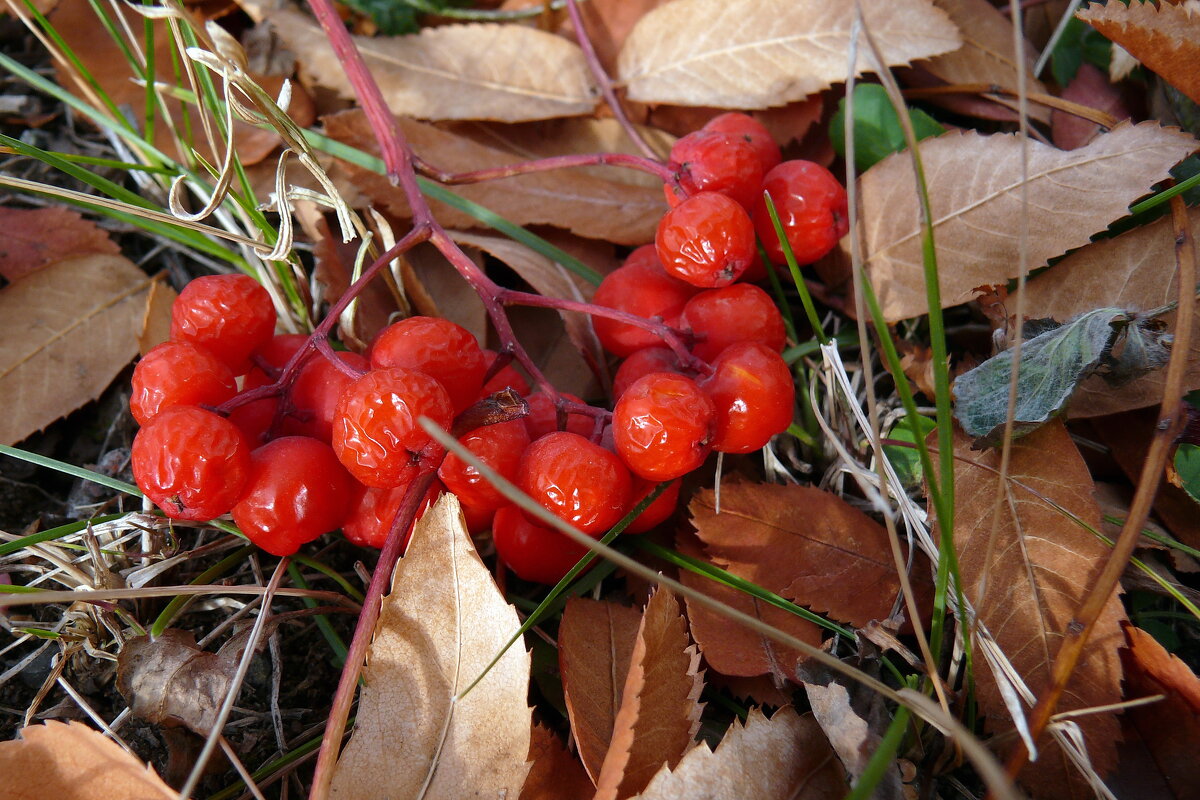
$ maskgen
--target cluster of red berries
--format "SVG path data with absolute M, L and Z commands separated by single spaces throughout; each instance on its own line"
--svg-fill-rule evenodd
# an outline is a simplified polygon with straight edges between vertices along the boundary
M 238 527 L 263 549 L 281 556 L 339 526 L 353 543 L 381 547 L 412 483 L 436 470 L 426 503 L 444 489 L 458 496 L 472 531 L 491 530 L 498 555 L 520 578 L 554 583 L 585 554 L 584 547 L 527 517 L 466 461 L 442 451 L 417 421 L 424 415 L 446 430 L 495 405 L 500 392 L 525 396 L 528 414 L 468 429 L 459 439 L 465 447 L 555 515 L 593 537 L 605 533 L 664 482 L 668 485 L 626 530 L 644 532 L 670 517 L 677 503 L 680 477 L 700 466 L 711 451 L 745 453 L 760 448 L 791 423 L 795 393 L 790 370 L 780 355 L 785 339 L 783 320 L 768 294 L 751 283 L 734 283 L 754 265 L 754 227 L 766 210 L 746 211 L 761 187 L 772 193 L 794 251 L 811 260 L 830 248 L 844 231 L 845 193 L 828 172 L 806 162 L 779 163 L 779 151 L 763 128 L 744 114 L 726 114 L 676 144 L 672 151 L 687 198 L 668 196 L 674 206 L 659 226 L 656 244 L 638 249 L 597 288 L 594 303 L 664 323 L 679 332 L 690 350 L 664 348 L 660 335 L 641 327 L 597 315 L 595 329 L 606 349 L 625 359 L 614 379 L 612 416 L 564 394 L 580 413 L 561 414 L 553 396 L 530 386 L 499 354 L 481 348 L 472 334 L 448 320 L 415 316 L 385 327 L 364 355 L 331 352 L 302 335 L 274 335 L 275 312 L 267 291 L 247 276 L 213 276 L 194 280 L 173 305 L 171 340 L 151 350 L 135 368 L 130 410 L 142 426 L 133 445 L 133 475 L 147 496 L 173 518 L 203 521 L 231 512 Z

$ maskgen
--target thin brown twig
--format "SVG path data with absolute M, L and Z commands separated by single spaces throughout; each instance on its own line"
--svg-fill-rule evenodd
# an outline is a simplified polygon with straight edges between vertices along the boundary
M 1025 93 L 1026 98 L 1041 105 L 1080 117 L 1106 128 L 1113 128 L 1121 121 L 1107 112 L 1047 94 L 1034 92 Z M 915 99 L 954 94 L 967 94 L 994 95 L 1002 97 L 1019 97 L 1022 93 L 996 84 L 978 83 L 956 84 L 934 87 L 912 88 L 904 90 L 903 95 L 908 99 Z

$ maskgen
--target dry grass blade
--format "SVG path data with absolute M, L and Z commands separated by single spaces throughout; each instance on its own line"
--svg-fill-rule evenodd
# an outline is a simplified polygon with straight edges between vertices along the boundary
M 1160 3 L 1107 4 L 1092 3 L 1075 15 L 1094 27 L 1195 102 L 1200 102 L 1200 76 L 1195 67 L 1200 55 L 1200 19 L 1190 4 Z
M 627 38 L 619 58 L 619 74 L 632 99 L 643 102 L 733 108 L 765 108 L 799 100 L 846 78 L 846 57 L 856 4 L 823 2 L 819 0 L 676 0 L 645 15 Z M 888 65 L 896 65 L 954 50 L 962 44 L 956 29 L 944 13 L 925 0 L 898 0 L 886 3 L 870 3 L 863 9 L 866 22 L 879 40 Z M 857 66 L 860 72 L 871 68 L 864 57 Z

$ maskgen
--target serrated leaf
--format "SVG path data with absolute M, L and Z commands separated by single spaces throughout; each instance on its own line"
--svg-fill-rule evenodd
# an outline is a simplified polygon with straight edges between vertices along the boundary
M 1200 18 L 1189 5 L 1168 3 L 1155 4 L 1138 2 L 1127 5 L 1091 3 L 1075 15 L 1090 24 L 1104 36 L 1122 47 L 1146 66 L 1194 101 L 1200 102 L 1200 79 L 1195 66 L 1200 56 Z
M 530 659 L 522 644 L 513 645 L 468 694 L 456 699 L 521 627 L 515 609 L 505 601 L 472 545 L 457 499 L 447 492 L 417 523 L 408 550 L 396 567 L 390 593 L 385 597 L 367 659 L 354 734 L 336 764 L 330 796 L 342 800 L 388 797 L 459 798 L 472 795 L 517 797 L 528 771 L 531 713 L 528 703 Z
M 999 488 L 999 451 L 972 452 L 969 437 L 956 432 L 954 545 L 957 550 L 964 591 L 987 630 L 1033 693 L 1043 692 L 1050 681 L 1049 671 L 1064 635 L 1111 553 L 1107 546 L 1071 517 L 1099 530 L 1100 517 L 1091 476 L 1062 422 L 1052 422 L 1012 445 L 1008 480 Z M 1120 622 L 1125 615 L 1115 591 L 1108 599 L 1059 704 L 1059 712 L 1109 705 L 1121 699 L 1121 669 L 1116 650 L 1121 640 Z M 1037 797 L 1071 799 L 1093 796 L 1066 755 L 1047 735 L 1038 741 L 1040 757 L 1021 773 L 1020 779 Z M 1113 712 L 1077 717 L 1093 764 L 1102 776 L 1115 764 L 1118 725 Z M 1012 733 L 1009 714 L 990 664 L 974 670 L 978 697 L 991 731 Z M 1003 505 L 995 529 L 992 524 L 998 495 Z M 994 528 L 997 538 L 988 546 Z
M 415 35 L 395 37 L 352 37 L 393 113 L 427 119 L 487 119 L 513 122 L 591 113 L 599 96 L 579 46 L 562 38 L 527 26 L 499 24 L 469 24 L 425 28 Z M 345 70 L 316 21 L 292 9 L 271 10 L 249 0 L 240 3 L 254 18 L 268 20 L 291 51 L 305 55 L 300 64 L 303 75 L 349 99 L 355 96 Z
M 1089 237 L 1126 213 L 1130 203 L 1168 175 L 1168 169 L 1195 149 L 1198 143 L 1191 136 L 1150 122 L 1137 125 L 1123 123 L 1081 148 L 1067 152 L 1033 141 L 1028 141 L 1028 210 L 1021 207 L 1021 140 L 1012 134 L 983 135 L 973 132 L 953 132 L 919 143 L 931 203 L 943 308 L 972 300 L 975 287 L 1002 283 L 1018 274 L 1021 218 L 1026 213 L 1029 232 L 1027 262 L 1032 270 L 1070 249 L 1088 244 Z M 908 155 L 896 154 L 879 163 L 861 177 L 862 213 L 859 228 L 864 241 L 866 267 L 887 320 L 894 321 L 927 313 L 917 196 Z M 1113 304 L 1108 300 L 1091 306 Z
M 541 724 L 535 724 L 532 729 L 529 759 L 531 767 L 520 795 L 520 800 L 576 800 L 588 796 L 592 790 L 592 785 L 579 760 L 569 753 L 555 734 Z
M 841 800 L 850 788 L 826 738 L 811 715 L 799 716 L 792 707 L 783 707 L 768 719 L 760 709 L 752 709 L 744 724 L 734 721 L 714 751 L 703 742 L 688 752 L 674 769 L 662 768 L 636 800 L 741 800 L 748 797 L 757 800 Z
M 14 282 L 28 274 L 68 258 L 100 253 L 117 255 L 119 250 L 106 231 L 74 210 L 60 207 L 25 209 L 2 207 L 0 211 L 0 228 L 5 234 L 4 245 L 0 253 L 0 281 Z
M 854 128 L 855 162 L 858 172 L 864 172 L 876 163 L 892 153 L 901 151 L 907 146 L 899 119 L 883 87 L 877 84 L 857 84 L 854 93 Z M 922 110 L 909 108 L 909 114 L 917 141 L 944 133 L 946 129 Z M 845 129 L 845 97 L 839 101 L 838 110 L 829 123 L 830 140 L 836 153 L 844 158 L 846 152 Z
M 1098 369 L 1120 328 L 1129 328 L 1130 315 L 1121 308 L 1101 308 L 1081 314 L 1062 325 L 1024 342 L 1021 349 L 1013 429 L 1014 438 L 1025 435 L 1060 413 L 1079 384 Z M 966 433 L 976 439 L 975 447 L 997 445 L 1005 427 L 1014 351 L 1009 348 L 959 377 L 954 383 L 955 415 Z
M 856 5 L 815 0 L 677 0 L 645 14 L 627 38 L 618 60 L 620 78 L 628 88 L 629 98 L 640 102 L 744 109 L 777 106 L 801 99 L 847 79 L 847 56 Z M 950 51 L 962 45 L 957 30 L 944 13 L 925 0 L 896 0 L 886 3 L 863 3 L 864 22 L 879 44 L 886 65 L 895 66 Z M 858 72 L 874 69 L 864 44 L 859 51 Z

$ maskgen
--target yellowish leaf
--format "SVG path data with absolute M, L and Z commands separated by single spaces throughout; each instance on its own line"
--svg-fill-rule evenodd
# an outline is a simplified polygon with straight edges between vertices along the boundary
M 0 444 L 13 444 L 99 396 L 123 368 L 136 356 L 151 279 L 130 261 L 117 255 L 95 254 L 65 260 L 31 274 L 0 292 L 0 397 L 4 398 L 5 413 L 0 416 Z
M 1123 123 L 1077 150 L 1062 151 L 1035 141 L 1028 141 L 1028 209 L 1021 205 L 1021 140 L 1014 135 L 955 131 L 919 144 L 931 203 L 943 308 L 971 300 L 976 287 L 1001 283 L 1017 275 L 1021 216 L 1028 215 L 1028 266 L 1034 269 L 1072 248 L 1087 244 L 1090 236 L 1127 213 L 1128 205 L 1168 175 L 1168 169 L 1197 148 L 1197 140 L 1185 133 L 1150 122 L 1134 125 Z M 861 232 L 868 272 L 887 320 L 894 321 L 927 313 L 917 195 L 909 155 L 901 152 L 888 157 L 861 176 Z
M 473 547 L 456 497 L 446 492 L 417 525 L 407 552 L 397 565 L 390 594 L 385 597 L 367 661 L 354 734 L 337 764 L 330 795 L 338 800 L 392 798 L 517 797 L 529 768 L 526 760 L 530 746 L 531 713 L 527 700 L 530 670 L 530 656 L 520 643 L 512 647 L 466 696 L 455 699 L 479 675 L 520 626 L 516 611 L 505 601 Z
M 851 28 L 856 4 L 818 0 L 677 0 L 645 14 L 626 40 L 619 58 L 619 76 L 628 88 L 629 98 L 642 102 L 746 109 L 777 106 L 792 102 L 846 80 Z M 865 23 L 879 45 L 886 64 L 892 67 L 953 50 L 962 45 L 957 30 L 945 15 L 926 0 L 894 0 L 887 3 L 862 3 Z M 858 72 L 874 69 L 864 41 L 859 50 Z

